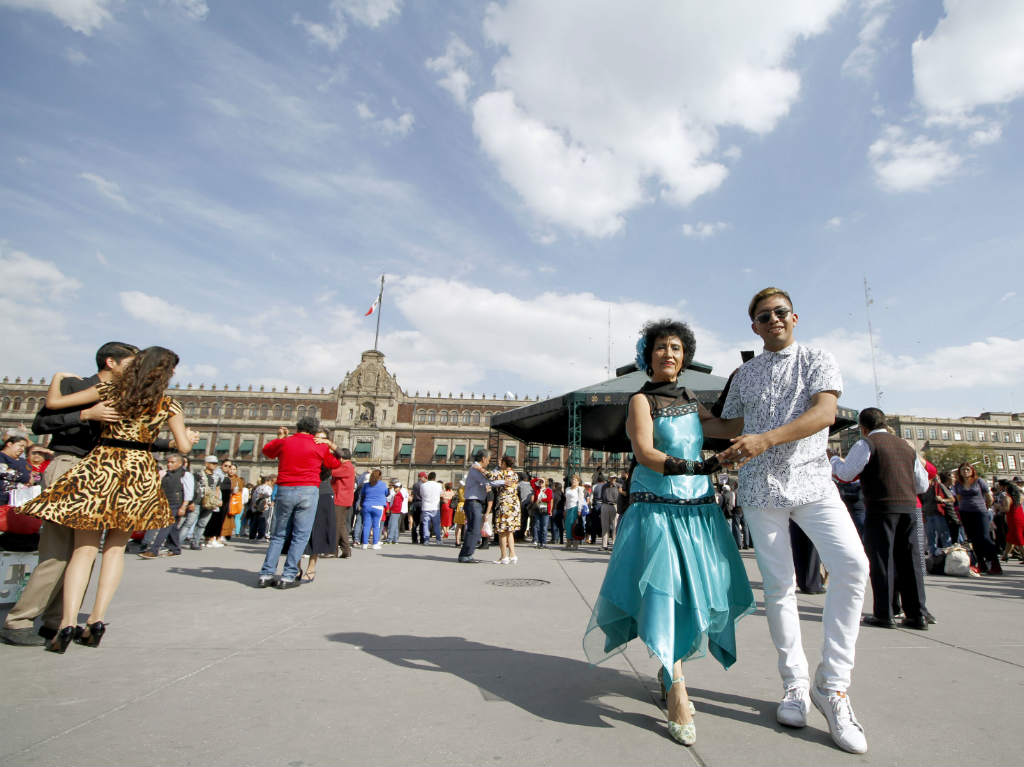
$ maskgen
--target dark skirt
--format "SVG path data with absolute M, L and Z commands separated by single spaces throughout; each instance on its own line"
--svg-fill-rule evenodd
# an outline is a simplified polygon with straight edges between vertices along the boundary
M 333 492 L 327 493 L 322 492 L 319 496 L 315 519 L 305 553 L 313 555 L 332 555 L 337 553 L 338 547 L 337 518 L 336 520 Z

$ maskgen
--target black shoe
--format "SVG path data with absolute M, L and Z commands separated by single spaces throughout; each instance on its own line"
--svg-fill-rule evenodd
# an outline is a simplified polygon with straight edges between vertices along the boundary
M 81 630 L 78 626 L 69 626 L 60 630 L 54 638 L 46 643 L 44 649 L 47 651 L 64 654 L 67 648 L 78 635 Z
M 21 629 L 12 629 L 4 627 L 0 629 L 0 640 L 9 645 L 18 646 L 41 646 L 56 633 L 55 631 L 48 637 L 44 637 L 41 633 L 37 633 L 32 627 Z
M 198 543 L 195 541 L 191 541 L 189 545 L 190 550 L 201 550 L 202 546 Z
M 901 625 L 906 628 L 923 631 L 928 631 L 928 622 L 924 616 L 920 616 L 915 618 L 906 617 L 901 621 Z
M 873 615 L 865 615 L 862 619 L 862 625 L 881 628 L 892 629 L 896 627 L 896 623 L 895 620 L 889 619 L 880 619 Z
M 257 588 L 264 588 L 277 585 L 278 579 L 276 575 L 260 575 L 257 584 Z
M 88 624 L 85 628 L 89 633 L 88 637 L 84 635 L 84 629 L 79 629 L 74 638 L 75 642 L 84 646 L 97 647 L 101 641 L 106 629 L 106 625 L 101 621 L 94 622 L 96 623 Z
M 54 628 L 43 625 L 39 629 L 37 634 L 45 640 L 51 639 L 58 634 L 59 628 Z
M 928 624 L 936 624 L 937 620 L 933 614 L 926 610 L 924 610 L 923 615 Z
M 295 579 L 287 580 L 283 578 L 277 581 L 276 586 L 279 589 L 288 589 L 298 587 L 301 583 L 299 579 Z

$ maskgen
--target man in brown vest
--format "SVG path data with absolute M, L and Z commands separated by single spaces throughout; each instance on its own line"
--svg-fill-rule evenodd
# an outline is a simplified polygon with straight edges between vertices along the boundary
M 917 495 L 927 490 L 928 480 L 925 468 L 910 444 L 887 431 L 884 413 L 879 408 L 866 408 L 860 412 L 858 422 L 862 437 L 850 450 L 845 461 L 837 456 L 832 457 L 833 472 L 840 480 L 848 482 L 859 476 L 866 509 L 864 539 L 870 567 L 870 578 L 873 594 L 873 614 L 862 619 L 865 625 L 889 628 L 896 626 L 892 610 L 894 588 L 899 590 L 905 614 L 902 624 L 910 629 L 927 630 L 928 624 L 924 614 L 924 584 L 913 557 L 919 519 L 917 512 Z

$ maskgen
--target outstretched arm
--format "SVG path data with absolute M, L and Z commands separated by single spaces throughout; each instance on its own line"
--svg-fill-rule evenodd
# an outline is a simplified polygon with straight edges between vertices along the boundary
M 51 380 L 46 397 L 46 408 L 55 409 L 86 406 L 99 401 L 100 397 L 96 385 L 81 391 L 69 394 L 62 394 L 60 390 L 61 381 L 65 378 L 74 376 L 67 373 L 57 373 Z
M 811 397 L 811 405 L 805 412 L 791 421 L 775 429 L 759 434 L 749 434 L 733 439 L 733 445 L 720 455 L 723 464 L 739 467 L 772 447 L 802 439 L 829 427 L 835 423 L 838 398 L 838 393 L 833 391 L 821 391 Z
M 198 434 L 192 430 L 186 429 L 182 413 L 174 413 L 168 420 L 168 426 L 173 436 L 174 440 L 175 449 L 182 454 L 188 454 L 191 450 L 193 444 Z

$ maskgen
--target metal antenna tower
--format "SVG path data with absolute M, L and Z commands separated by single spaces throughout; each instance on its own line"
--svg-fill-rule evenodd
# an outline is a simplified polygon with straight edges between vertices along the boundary
M 612 343 L 611 328 L 611 304 L 609 304 L 607 310 L 607 361 L 606 374 L 609 379 L 612 377 L 611 350 Z
M 865 275 L 864 283 L 865 306 L 866 310 L 873 375 L 876 407 L 880 408 L 882 392 L 880 390 L 878 381 L 875 346 L 873 335 L 873 330 L 870 313 L 870 307 L 873 303 L 870 293 L 868 282 Z

